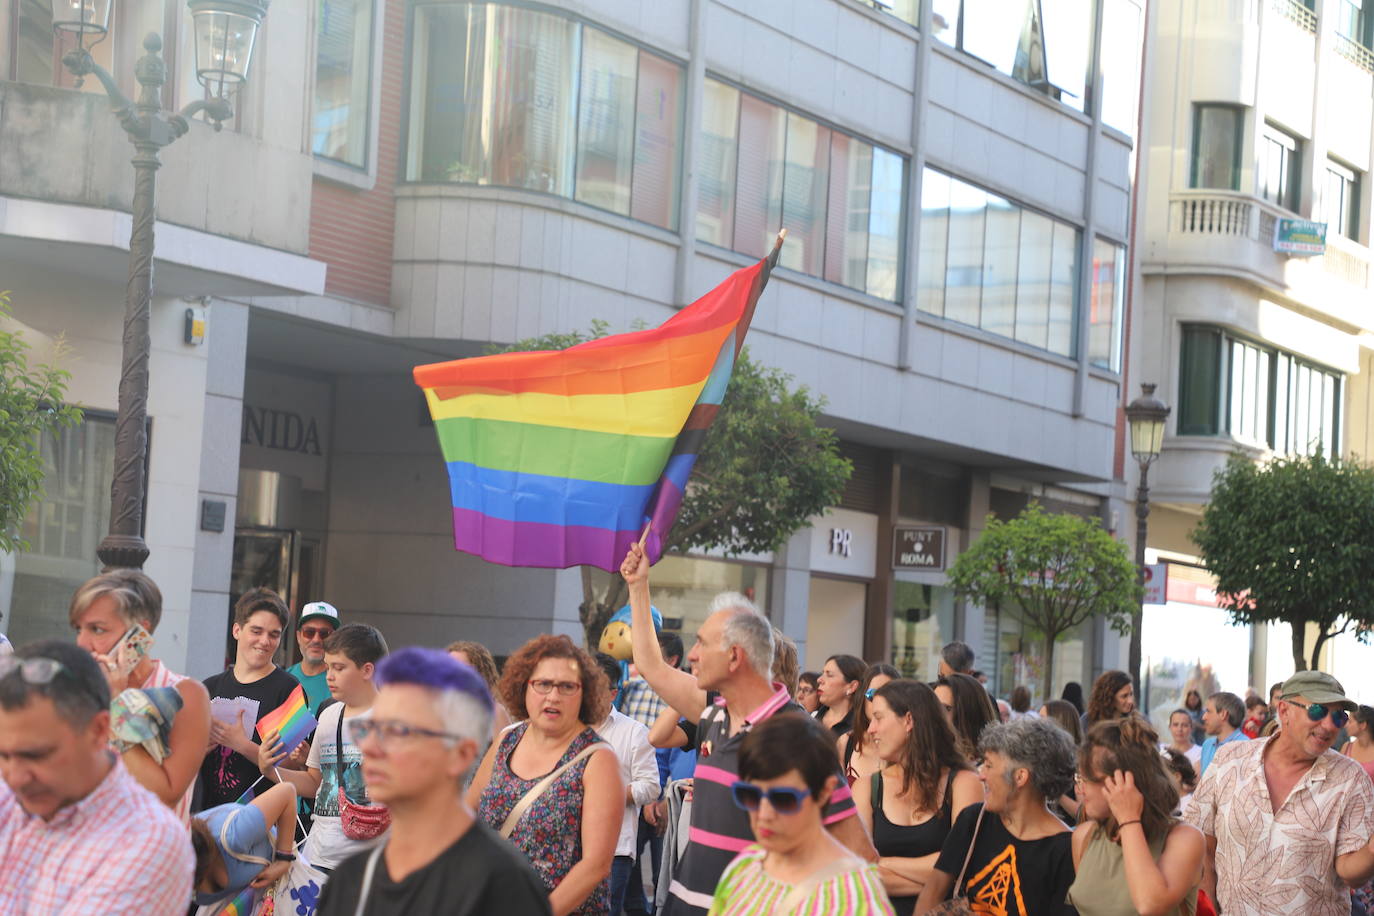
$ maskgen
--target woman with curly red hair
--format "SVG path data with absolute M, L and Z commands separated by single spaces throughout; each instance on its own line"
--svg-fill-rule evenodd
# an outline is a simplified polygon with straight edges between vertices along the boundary
M 548 889 L 553 916 L 605 914 L 609 907 L 609 877 L 626 797 L 615 753 L 592 728 L 609 715 L 609 692 L 606 677 L 594 660 L 566 636 L 540 635 L 524 645 L 508 659 L 498 687 L 499 700 L 519 723 L 507 731 L 485 756 L 466 797 L 483 821 L 503 834 L 524 853 Z

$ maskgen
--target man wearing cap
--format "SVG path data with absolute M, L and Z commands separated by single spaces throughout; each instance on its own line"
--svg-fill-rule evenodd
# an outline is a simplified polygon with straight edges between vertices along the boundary
M 1282 727 L 1271 738 L 1231 743 L 1220 747 L 1183 815 L 1206 836 L 1203 886 L 1225 916 L 1284 914 L 1344 916 L 1352 911 L 1349 887 L 1358 887 L 1374 876 L 1374 788 L 1360 765 L 1332 750 L 1333 741 L 1357 704 L 1345 696 L 1341 684 L 1326 673 L 1303 670 L 1284 683 L 1276 714 Z
M 316 600 L 303 606 L 297 626 L 297 643 L 302 656 L 301 661 L 287 669 L 304 688 L 310 709 L 318 715 L 318 707 L 331 697 L 326 678 L 327 668 L 324 658 L 324 643 L 340 625 L 338 609 L 325 602 Z

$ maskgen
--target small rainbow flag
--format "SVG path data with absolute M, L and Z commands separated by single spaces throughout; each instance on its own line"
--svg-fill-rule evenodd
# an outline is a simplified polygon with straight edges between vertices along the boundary
M 767 258 L 738 272 L 657 328 L 597 339 L 560 351 L 515 352 L 416 367 L 414 380 L 424 390 L 450 478 L 456 548 L 502 565 L 555 568 L 586 564 L 617 572 L 630 544 L 638 540 L 647 522 L 653 521 L 645 546 L 651 563 L 658 560 L 682 501 L 688 478 L 705 436 L 718 411 L 756 305 L 778 256 L 782 236 Z
M 257 725 L 258 735 L 265 740 L 267 735 L 274 731 L 280 732 L 283 750 L 289 753 L 317 727 L 317 721 L 310 711 L 305 696 L 303 687 L 298 685 L 283 704 L 260 719 Z
M 223 908 L 220 912 L 220 916 L 249 916 L 253 911 L 256 901 L 257 890 L 249 886 L 232 898 Z

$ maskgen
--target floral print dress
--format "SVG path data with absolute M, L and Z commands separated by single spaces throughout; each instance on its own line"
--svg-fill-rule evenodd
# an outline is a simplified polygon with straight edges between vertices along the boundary
M 591 754 L 560 775 L 530 807 L 514 828 L 509 839 L 526 856 L 546 887 L 552 891 L 582 857 L 581 827 L 584 790 L 583 775 Z M 510 768 L 510 758 L 528 728 L 528 723 L 522 723 L 506 733 L 499 744 L 490 780 L 480 799 L 478 814 L 481 820 L 495 830 L 499 830 L 518 801 L 543 777 L 527 780 L 516 775 Z M 609 881 L 608 877 L 598 885 L 581 905 L 572 911 L 572 916 L 605 916 L 609 910 Z M 589 726 L 575 737 L 553 769 L 557 769 L 589 745 L 603 740 Z

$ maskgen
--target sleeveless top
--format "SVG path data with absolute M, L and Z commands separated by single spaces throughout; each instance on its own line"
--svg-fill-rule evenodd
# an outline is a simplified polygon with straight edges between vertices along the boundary
M 187 676 L 175 673 L 166 668 L 161 661 L 157 660 L 148 678 L 140 687 L 146 688 L 163 687 L 174 687 L 182 681 L 187 679 Z M 180 818 L 183 823 L 189 826 L 190 813 L 196 780 L 193 778 L 182 796 L 173 808 L 174 813 Z
M 515 826 L 509 839 L 525 856 L 548 890 L 555 888 L 582 857 L 581 826 L 584 791 L 583 776 L 591 755 L 568 769 L 531 805 Z M 499 830 L 516 804 L 546 773 L 526 781 L 510 769 L 510 757 L 530 726 L 523 722 L 509 729 L 502 737 L 493 764 L 490 780 L 480 799 L 478 814 L 480 819 L 494 830 Z M 572 912 L 571 916 L 603 916 L 609 911 L 609 875 Z M 551 771 L 561 766 L 589 745 L 603 741 L 592 728 L 586 727 L 575 737 Z
M 206 905 L 228 898 L 241 891 L 274 859 L 273 838 L 261 810 L 255 806 L 230 803 L 209 809 L 197 815 L 206 825 L 223 860 L 228 880 L 225 888 L 219 892 L 195 892 L 195 903 Z
M 944 784 L 943 800 L 935 813 L 920 824 L 905 826 L 893 824 L 884 813 L 882 800 L 883 782 L 881 770 L 872 775 L 873 841 L 880 856 L 917 858 L 941 851 L 945 840 L 952 826 L 952 784 L 957 771 L 950 769 Z M 917 898 L 913 896 L 893 896 L 891 900 L 896 914 L 911 914 Z
M 1108 838 L 1104 828 L 1099 824 L 1091 834 L 1077 869 L 1076 877 L 1068 892 L 1068 900 L 1078 910 L 1079 916 L 1133 916 L 1138 912 L 1132 902 L 1126 877 L 1121 846 Z M 1194 885 L 1184 896 L 1178 905 L 1168 911 L 1164 916 L 1195 916 L 1198 898 L 1198 886 Z M 1152 857 L 1157 861 L 1162 853 L 1166 837 L 1148 843 Z

